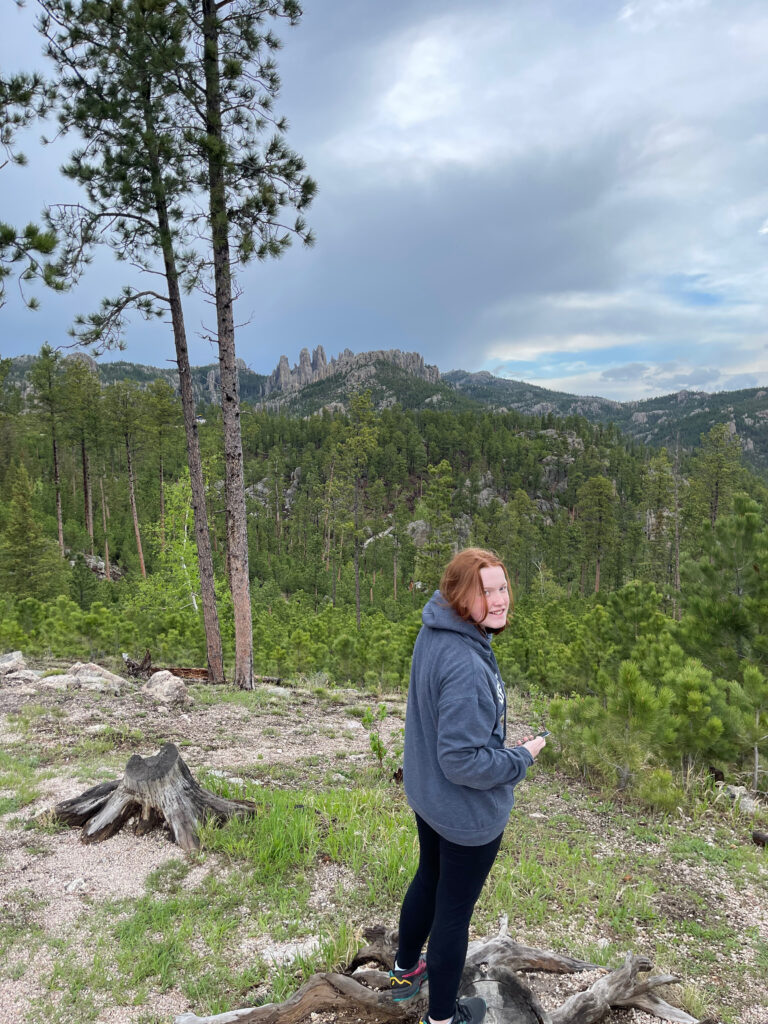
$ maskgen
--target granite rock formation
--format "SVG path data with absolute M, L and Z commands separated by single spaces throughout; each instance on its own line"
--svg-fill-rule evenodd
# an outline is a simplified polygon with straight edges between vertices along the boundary
M 440 380 L 440 372 L 436 366 L 425 364 L 423 357 L 417 353 L 406 353 L 399 350 L 380 350 L 356 354 L 347 348 L 338 356 L 328 361 L 322 345 L 318 345 L 313 351 L 311 357 L 308 348 L 301 349 L 298 365 L 291 367 L 285 355 L 281 356 L 278 365 L 263 387 L 263 393 L 265 397 L 276 392 L 290 392 L 340 373 L 348 373 L 382 361 L 389 362 L 421 379 L 435 383 Z

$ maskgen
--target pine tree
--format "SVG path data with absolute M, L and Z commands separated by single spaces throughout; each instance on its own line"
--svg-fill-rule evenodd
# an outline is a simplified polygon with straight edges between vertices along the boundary
M 415 574 L 428 594 L 437 589 L 444 569 L 453 554 L 455 543 L 455 532 L 451 511 L 451 501 L 453 489 L 453 473 L 450 465 L 445 459 L 436 466 L 430 465 L 428 469 L 429 481 L 418 510 L 426 522 L 428 531 L 426 541 L 416 554 Z
M 362 540 L 362 493 L 369 462 L 377 443 L 377 432 L 374 421 L 370 392 L 363 392 L 352 396 L 350 404 L 350 421 L 347 435 L 341 446 L 340 464 L 350 483 L 352 492 L 352 523 L 354 550 L 355 600 L 357 629 L 360 629 L 361 619 L 360 596 L 360 552 Z
M 194 191 L 189 164 L 191 153 L 179 105 L 183 102 L 176 84 L 187 57 L 189 26 L 181 7 L 159 6 L 137 0 L 128 3 L 57 0 L 43 0 L 42 33 L 48 41 L 47 51 L 57 68 L 59 124 L 63 132 L 78 131 L 88 144 L 74 152 L 63 172 L 83 186 L 88 204 L 58 209 L 55 220 L 61 235 L 71 241 L 61 258 L 72 274 L 80 271 L 94 244 L 107 244 L 120 259 L 151 272 L 159 262 L 167 293 L 127 286 L 116 298 L 103 300 L 101 311 L 78 318 L 76 331 L 81 341 L 99 348 L 120 347 L 128 311 L 135 308 L 148 318 L 170 312 L 182 400 L 200 573 L 210 679 L 223 680 L 223 660 L 201 458 L 182 301 L 182 288 L 194 287 L 199 278 L 191 223 L 182 231 L 185 202 Z
M 765 750 L 768 742 L 768 680 L 755 665 L 750 665 L 744 669 L 742 686 L 748 706 L 745 716 L 745 739 L 751 748 L 752 762 L 752 785 L 755 792 L 759 790 L 761 754 L 761 750 Z
M 582 536 L 585 562 L 595 561 L 595 575 L 594 592 L 600 592 L 601 570 L 605 557 L 614 549 L 617 539 L 617 501 L 614 487 L 610 480 L 599 474 L 592 477 L 580 488 L 578 496 L 578 513 Z
M 117 381 L 107 389 L 104 398 L 114 430 L 125 446 L 129 501 L 141 576 L 146 578 L 147 574 L 146 570 L 137 508 L 134 466 L 135 442 L 139 427 L 139 389 L 137 383 L 130 381 Z
M 280 46 L 277 38 L 263 27 L 268 16 L 281 16 L 295 23 L 301 11 L 295 0 L 249 0 L 236 4 L 230 0 L 201 0 L 199 28 L 200 67 L 186 65 L 192 72 L 190 86 L 195 89 L 204 82 L 204 124 L 195 123 L 196 102 L 185 108 L 192 116 L 190 130 L 197 128 L 201 156 L 207 166 L 205 178 L 197 177 L 207 194 L 222 399 L 229 578 L 235 617 L 235 683 L 243 689 L 253 686 L 253 649 L 238 372 L 236 357 L 233 306 L 233 272 L 238 262 L 281 255 L 295 233 L 309 245 L 313 239 L 300 214 L 289 232 L 278 222 L 282 208 L 294 206 L 299 212 L 311 203 L 316 186 L 304 172 L 304 162 L 284 143 L 285 121 L 274 119 L 273 105 L 280 83 L 272 53 Z M 275 132 L 267 142 L 262 139 L 268 124 Z M 188 0 L 191 24 L 195 23 L 196 10 Z
M 170 7 L 135 0 L 122 4 L 42 0 L 50 52 L 64 73 L 63 124 L 78 128 L 92 143 L 73 158 L 68 171 L 88 188 L 91 210 L 76 212 L 72 235 L 87 242 L 104 235 L 121 256 L 150 271 L 153 255 L 162 252 L 168 294 L 130 288 L 82 323 L 82 339 L 102 344 L 116 343 L 127 308 L 134 307 L 153 317 L 168 303 L 173 319 L 196 506 L 201 507 L 201 477 L 196 462 L 193 411 L 185 388 L 188 366 L 179 287 L 180 276 L 188 288 L 204 286 L 212 271 L 222 397 L 228 562 L 236 631 L 235 682 L 242 687 L 252 686 L 253 652 L 239 393 L 233 309 L 234 271 L 238 263 L 282 254 L 294 233 L 309 244 L 311 237 L 299 215 L 290 229 L 281 224 L 281 212 L 288 206 L 300 210 L 311 201 L 316 186 L 304 173 L 303 161 L 284 144 L 285 122 L 274 117 L 271 108 L 280 83 L 272 55 L 280 43 L 263 26 L 269 16 L 282 16 L 294 22 L 301 11 L 295 2 L 190 0 Z M 204 554 L 203 524 L 197 529 L 198 552 Z M 78 257 L 80 244 L 69 250 Z M 266 129 L 275 134 L 264 142 Z M 199 202 L 208 208 L 203 218 Z M 209 574 L 201 562 L 201 577 Z
M 69 439 L 77 448 L 83 487 L 83 514 L 84 524 L 89 540 L 89 553 L 94 554 L 93 494 L 91 464 L 93 449 L 97 446 L 101 430 L 101 387 L 97 373 L 87 357 L 73 356 L 66 361 L 62 383 L 64 399 L 65 426 Z
M 732 500 L 733 513 L 719 516 L 712 531 L 705 536 L 703 552 L 700 557 L 686 561 L 682 569 L 686 607 L 681 623 L 681 640 L 690 652 L 701 658 L 706 665 L 730 678 L 737 677 L 745 660 L 768 666 L 768 622 L 764 613 L 768 596 L 768 527 L 764 525 L 762 508 L 745 494 L 736 494 Z
M 61 418 L 63 402 L 61 357 L 59 352 L 54 350 L 47 343 L 42 346 L 38 358 L 30 370 L 29 379 L 34 389 L 35 395 L 34 401 L 43 410 L 51 437 L 57 529 L 60 552 L 64 557 L 64 547 L 59 440 L 59 422 Z
M 701 435 L 701 449 L 692 462 L 686 517 L 690 531 L 703 538 L 700 526 L 701 522 L 709 524 L 710 530 L 714 530 L 718 518 L 730 511 L 732 499 L 739 479 L 741 456 L 741 442 L 738 436 L 730 430 L 728 425 L 723 423 L 714 425 L 709 432 Z
M 59 291 L 64 290 L 66 282 L 55 262 L 47 258 L 55 253 L 57 238 L 52 230 L 30 223 L 21 230 L 0 220 L 0 308 L 5 304 L 5 280 L 18 269 L 21 284 L 40 278 L 47 286 Z M 0 159 L 0 171 L 8 164 L 23 165 L 27 159 L 15 146 L 15 139 L 18 132 L 46 113 L 52 96 L 52 87 L 39 76 L 21 73 L 5 77 L 0 76 L 0 147 L 4 152 L 4 159 Z M 29 308 L 34 308 L 39 304 L 34 296 L 24 297 Z
M 0 541 L 0 587 L 3 593 L 21 597 L 33 597 L 44 600 L 54 597 L 67 589 L 68 565 L 62 558 L 56 543 L 47 539 L 44 535 L 33 506 L 33 487 L 26 469 L 22 464 L 17 467 L 11 489 L 11 495 L 6 526 Z
M 148 385 L 145 397 L 146 415 L 143 425 L 143 431 L 150 443 L 151 449 L 157 459 L 158 469 L 161 547 L 164 545 L 165 525 L 165 472 L 169 443 L 175 436 L 182 425 L 180 404 L 172 387 L 164 380 L 159 378 Z

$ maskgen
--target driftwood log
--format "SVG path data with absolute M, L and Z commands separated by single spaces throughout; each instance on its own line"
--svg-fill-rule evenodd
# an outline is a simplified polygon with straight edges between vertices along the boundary
M 613 1008 L 637 1008 L 678 1024 L 697 1024 L 696 1018 L 666 1002 L 656 991 L 662 986 L 680 981 L 673 975 L 646 977 L 652 965 L 646 958 L 628 954 L 623 965 L 613 971 L 551 951 L 524 946 L 509 938 L 505 920 L 498 936 L 486 941 L 470 943 L 460 994 L 482 996 L 488 1005 L 487 1024 L 590 1024 L 605 1019 Z M 190 1012 L 175 1017 L 175 1024 L 297 1024 L 319 1013 L 332 1013 L 337 1021 L 384 1024 L 411 1019 L 426 1012 L 428 986 L 408 1004 L 394 1003 L 389 995 L 387 970 L 395 957 L 397 934 L 378 927 L 364 933 L 368 943 L 351 961 L 348 974 L 324 973 L 315 975 L 284 1003 L 237 1009 L 217 1015 L 200 1017 Z M 599 969 L 604 972 L 589 988 L 572 994 L 561 1006 L 547 1012 L 533 990 L 519 977 L 522 972 L 573 973 Z
M 118 832 L 130 819 L 135 819 L 135 833 L 142 835 L 157 827 L 167 826 L 173 840 L 186 852 L 196 852 L 199 848 L 197 825 L 211 818 L 221 823 L 235 815 L 249 815 L 257 812 L 253 801 L 224 799 L 201 787 L 195 780 L 175 745 L 168 743 L 156 755 L 145 758 L 135 754 L 128 760 L 123 778 L 100 784 L 89 789 L 77 797 L 58 803 L 53 810 L 54 819 L 65 824 L 82 828 L 81 841 L 88 843 L 106 840 Z

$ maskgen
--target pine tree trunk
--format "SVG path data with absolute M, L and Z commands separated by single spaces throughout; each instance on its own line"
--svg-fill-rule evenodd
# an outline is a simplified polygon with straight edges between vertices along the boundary
M 165 510 L 164 487 L 164 472 L 163 457 L 161 453 L 159 463 L 159 481 L 160 513 L 160 527 L 161 549 L 165 551 Z
M 64 557 L 65 551 L 64 544 L 61 487 L 59 456 L 55 425 L 52 420 L 52 438 L 53 460 L 57 528 L 58 540 L 61 556 Z
M 101 499 L 102 521 L 104 544 L 105 577 L 107 581 L 111 581 L 111 572 L 109 558 L 109 548 L 107 530 L 107 522 L 108 514 L 106 506 L 103 483 L 103 479 L 100 475 L 99 482 Z
M 679 435 L 676 444 L 674 476 L 674 585 L 675 595 L 673 609 L 673 617 L 679 621 L 682 613 L 680 598 L 681 585 L 680 570 L 680 516 L 679 493 Z
M 81 457 L 83 478 L 84 494 L 84 509 L 85 525 L 90 541 L 90 554 L 94 555 L 94 536 L 91 487 L 89 464 L 88 456 L 84 438 L 81 438 Z
M 359 484 L 358 477 L 355 475 L 354 484 L 354 528 L 355 532 L 354 537 L 354 559 L 355 593 L 356 621 L 358 631 L 360 629 L 361 623 L 360 592 L 359 541 Z
M 129 489 L 129 495 L 130 505 L 139 561 L 142 577 L 146 579 L 146 571 L 137 512 L 134 477 L 132 459 L 129 437 L 125 434 L 125 441 L 127 457 L 127 466 Z
M 223 144 L 217 15 L 216 0 L 202 0 L 204 45 L 203 54 L 206 94 L 206 127 L 208 139 L 217 141 L 208 147 L 209 199 L 221 387 L 222 420 L 224 439 L 226 513 L 230 587 L 232 593 L 235 634 L 235 684 L 244 690 L 253 688 L 253 645 L 248 556 L 247 524 L 240 417 L 239 382 L 236 361 L 228 221 L 224 167 L 225 149 Z
M 758 793 L 759 775 L 759 761 L 760 757 L 759 752 L 759 744 L 756 742 L 753 749 L 753 792 Z M 755 713 L 755 720 L 756 730 L 758 730 L 760 725 L 760 709 L 758 708 Z
M 151 97 L 147 96 L 145 116 L 153 191 L 168 292 L 186 440 L 187 460 L 189 470 L 206 643 L 209 680 L 214 683 L 224 682 L 223 653 L 215 592 L 213 564 L 195 406 L 178 274 L 164 188 L 154 147 L 154 136 L 151 118 Z

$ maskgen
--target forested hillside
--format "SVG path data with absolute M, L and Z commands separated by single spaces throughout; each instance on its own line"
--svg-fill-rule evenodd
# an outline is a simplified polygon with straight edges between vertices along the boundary
M 622 433 L 648 446 L 691 451 L 699 445 L 701 436 L 722 423 L 740 438 L 745 464 L 765 476 L 768 466 L 768 389 L 755 388 L 711 394 L 687 390 L 640 401 L 620 402 L 593 396 L 581 396 L 553 391 L 520 381 L 500 378 L 487 372 L 469 373 L 458 370 L 440 374 L 436 367 L 426 366 L 421 355 L 397 351 L 356 353 L 346 352 L 327 362 L 321 345 L 311 354 L 304 348 L 297 366 L 290 367 L 284 355 L 271 375 L 256 374 L 239 359 L 241 402 L 304 417 L 326 409 L 348 409 L 350 396 L 363 388 L 369 390 L 374 408 L 397 404 L 407 409 L 516 411 L 531 416 L 582 417 L 591 423 L 618 427 Z M 174 364 L 159 368 L 124 361 L 91 363 L 103 384 L 130 379 L 144 386 L 160 377 L 178 390 L 178 373 Z M 191 368 L 193 394 L 198 403 L 220 402 L 220 377 L 217 363 Z M 29 374 L 38 357 L 24 356 L 10 360 L 6 382 L 26 394 L 30 387 Z
M 696 772 L 715 765 L 755 788 L 764 788 L 768 650 L 768 492 L 742 464 L 741 440 L 723 423 L 703 433 L 693 453 L 650 448 L 621 434 L 615 425 L 590 424 L 583 416 L 536 416 L 465 406 L 407 408 L 408 399 L 376 410 L 370 390 L 353 395 L 348 409 L 301 416 L 242 404 L 256 673 L 286 675 L 323 673 L 374 694 L 405 687 L 420 608 L 456 545 L 476 544 L 495 548 L 511 570 L 517 607 L 511 625 L 496 645 L 506 682 L 532 693 L 558 738 L 552 746 L 565 767 L 630 791 L 656 806 L 672 806 Z M 100 378 L 89 360 L 52 357 L 29 366 L 23 387 L 6 378 L 0 412 L 0 481 L 5 497 L 0 513 L 0 647 L 89 660 L 150 649 L 156 663 L 205 664 L 205 646 L 180 405 L 168 379 Z M 226 556 L 220 408 L 203 394 L 198 416 L 225 654 L 231 663 L 233 639 Z M 413 389 L 437 385 L 413 378 Z

